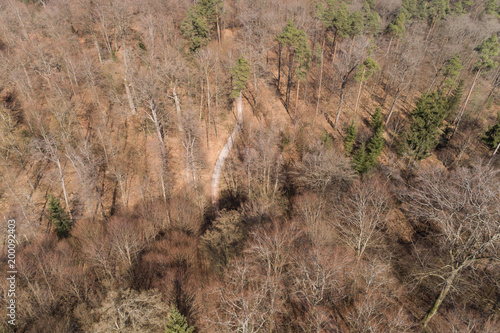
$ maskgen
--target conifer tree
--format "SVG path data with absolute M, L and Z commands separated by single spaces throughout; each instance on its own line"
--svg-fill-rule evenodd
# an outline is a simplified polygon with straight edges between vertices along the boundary
M 199 48 L 207 45 L 210 39 L 210 31 L 216 30 L 218 38 L 220 39 L 220 33 L 219 20 L 223 11 L 223 0 L 200 0 L 189 9 L 187 18 L 182 21 L 181 26 L 181 33 L 184 37 L 189 40 L 190 44 L 189 48 L 190 52 L 194 52 Z
M 344 144 L 345 151 L 347 156 L 349 156 L 352 154 L 354 146 L 357 136 L 357 128 L 353 120 L 349 126 L 348 125 L 347 131 L 347 135 L 345 139 Z
M 495 149 L 495 154 L 497 148 L 500 143 L 500 111 L 497 115 L 497 123 L 493 126 L 489 127 L 482 139 L 484 143 L 486 143 L 490 148 Z
M 354 155 L 352 161 L 354 169 L 360 174 L 364 174 L 368 171 L 369 167 L 368 155 L 366 149 L 366 144 L 363 142 Z
M 367 57 L 363 63 L 359 67 L 354 78 L 360 82 L 358 93 L 355 105 L 355 109 L 354 111 L 356 115 L 357 113 L 360 99 L 362 92 L 367 80 L 372 77 L 375 72 L 380 70 L 379 64 L 371 57 Z
M 166 326 L 165 327 L 165 333 L 191 333 L 194 331 L 194 327 L 190 327 L 187 322 L 186 318 L 179 312 L 176 306 L 172 304 L 169 309 L 169 312 Z
M 57 235 L 60 239 L 68 237 L 72 226 L 71 221 L 68 215 L 64 209 L 61 205 L 59 199 L 55 197 L 51 194 L 49 194 L 48 202 L 49 216 L 49 222 L 55 226 L 55 231 Z
M 449 90 L 453 89 L 457 78 L 463 68 L 463 66 L 459 55 L 456 55 L 449 59 L 443 69 L 443 80 L 441 84 L 441 91 Z
M 484 12 L 489 15 L 499 16 L 499 12 L 498 14 L 499 8 L 500 10 L 498 3 L 497 5 L 497 0 L 487 0 L 485 4 L 484 5 Z
M 245 90 L 246 84 L 250 76 L 250 68 L 249 63 L 244 56 L 240 56 L 238 59 L 236 64 L 232 67 L 231 72 L 233 79 L 233 88 L 231 94 L 231 98 L 235 98 L 239 97 L 241 93 Z
M 409 130 L 404 133 L 404 147 L 406 152 L 412 157 L 414 162 L 422 159 L 428 156 L 433 148 L 435 148 L 438 143 L 442 123 L 448 112 L 448 101 L 439 92 L 433 92 L 428 94 L 424 94 L 418 101 L 415 108 L 411 113 L 410 120 L 411 124 Z
M 367 163 L 370 168 L 375 167 L 378 162 L 378 158 L 381 154 L 383 150 L 384 146 L 384 141 L 383 136 L 384 130 L 383 126 L 384 126 L 381 109 L 378 107 L 372 117 L 371 128 L 372 126 L 373 135 L 370 140 L 367 147 L 368 151 Z
M 288 20 L 287 24 L 280 35 L 276 38 L 280 45 L 288 50 L 288 72 L 285 108 L 289 111 L 290 101 L 290 93 L 294 74 L 294 72 L 299 80 L 303 80 L 305 77 L 309 69 L 309 64 L 312 54 L 308 43 L 308 39 L 305 31 L 301 29 L 297 29 L 292 21 Z M 297 85 L 297 95 L 298 97 L 299 82 Z
M 451 93 L 451 94 L 448 99 L 449 111 L 449 116 L 454 116 L 457 110 L 461 100 L 463 94 L 464 86 L 464 80 L 460 80 L 459 84 L 458 85 Z

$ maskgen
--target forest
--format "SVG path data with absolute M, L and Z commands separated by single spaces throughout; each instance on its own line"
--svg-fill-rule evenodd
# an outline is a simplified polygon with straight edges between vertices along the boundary
M 0 272 L 0 332 L 144 332 L 197 333 L 359 332 L 500 333 L 500 0 L 4 0 L 0 2 Z

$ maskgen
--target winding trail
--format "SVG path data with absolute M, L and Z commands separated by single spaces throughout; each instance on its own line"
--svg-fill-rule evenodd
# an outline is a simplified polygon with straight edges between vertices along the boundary
M 212 203 L 217 210 L 218 206 L 219 188 L 220 177 L 222 173 L 225 161 L 229 155 L 238 134 L 242 130 L 243 116 L 242 98 L 241 92 L 236 100 L 237 114 L 237 121 L 234 127 L 232 132 L 222 149 L 217 160 L 213 171 L 211 185 Z

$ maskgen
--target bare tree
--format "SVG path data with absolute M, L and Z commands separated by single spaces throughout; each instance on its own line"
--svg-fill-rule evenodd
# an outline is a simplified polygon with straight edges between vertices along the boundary
M 333 219 L 331 222 L 338 231 L 342 241 L 356 252 L 357 261 L 359 261 L 367 249 L 375 245 L 380 240 L 381 234 L 381 229 L 384 227 L 389 204 L 389 196 L 383 184 L 374 177 L 364 182 L 355 183 L 350 189 L 347 195 L 338 197 L 335 202 L 332 215 Z
M 424 219 L 436 230 L 436 236 L 439 240 L 439 245 L 446 255 L 444 264 L 424 277 L 433 276 L 442 280 L 442 289 L 421 321 L 425 328 L 430 320 L 436 313 L 452 289 L 461 273 L 467 268 L 473 267 L 482 260 L 499 259 L 497 250 L 500 243 L 500 183 L 498 171 L 482 165 L 478 165 L 471 168 L 460 168 L 450 173 L 446 171 L 430 171 L 420 174 L 414 187 L 403 193 L 401 197 L 406 203 L 406 208 L 414 217 Z

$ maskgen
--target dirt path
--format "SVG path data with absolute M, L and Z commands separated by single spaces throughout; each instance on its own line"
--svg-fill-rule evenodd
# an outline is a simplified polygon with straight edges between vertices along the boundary
M 229 154 L 234 144 L 235 139 L 242 128 L 243 118 L 243 114 L 242 99 L 241 92 L 239 96 L 236 100 L 237 114 L 237 121 L 235 125 L 231 134 L 223 147 L 215 164 L 212 176 L 211 188 L 212 200 L 213 205 L 217 208 L 218 199 L 219 191 L 219 185 L 220 177 L 222 173 L 225 161 Z

